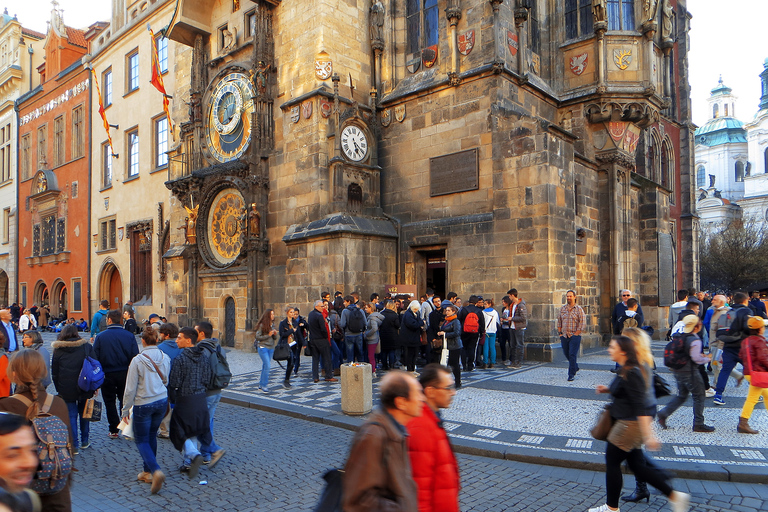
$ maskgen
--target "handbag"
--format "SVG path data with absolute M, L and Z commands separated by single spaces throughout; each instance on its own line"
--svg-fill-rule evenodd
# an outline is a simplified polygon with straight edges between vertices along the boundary
M 751 353 L 748 340 L 746 349 L 747 355 L 747 364 L 750 370 L 750 385 L 755 387 L 762 388 L 768 388 L 768 372 L 762 371 L 754 371 L 751 360 Z
M 92 398 L 86 400 L 82 416 L 82 418 L 87 420 L 91 422 L 97 422 L 101 420 L 102 410 L 102 403 Z
M 447 348 L 447 342 L 445 334 L 443 336 L 443 343 L 441 352 L 440 363 L 443 366 L 447 366 L 449 351 Z
M 376 345 L 375 354 L 380 354 L 381 352 L 381 344 L 380 340 L 379 340 Z
M 284 341 L 280 341 L 277 345 L 274 350 L 273 356 L 273 360 L 278 361 L 284 361 L 289 359 L 291 355 L 291 349 L 288 343 Z
M 604 441 L 606 441 L 615 421 L 611 416 L 610 412 L 611 404 L 607 404 L 599 415 L 595 426 L 589 432 L 594 439 Z
M 420 344 L 423 345 L 427 345 L 428 341 L 427 340 L 427 332 L 422 330 L 420 334 Z
M 672 389 L 669 383 L 661 376 L 655 373 L 654 374 L 653 379 L 653 383 L 655 395 L 658 398 L 671 395 L 672 393 Z

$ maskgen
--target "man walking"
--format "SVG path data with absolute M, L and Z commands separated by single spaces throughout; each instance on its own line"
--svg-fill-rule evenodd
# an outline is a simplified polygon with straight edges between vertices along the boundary
M 625 289 L 620 291 L 620 300 L 614 307 L 611 318 L 611 325 L 615 335 L 616 334 L 620 333 L 621 329 L 619 328 L 617 333 L 617 326 L 618 320 L 628 308 L 627 302 L 632 296 L 632 291 Z M 638 306 L 637 315 L 638 327 L 642 327 L 644 322 L 644 318 L 641 306 L 638 299 Z
M 359 308 L 353 295 L 349 295 L 344 298 L 344 306 L 339 323 L 340 328 L 344 330 L 347 362 L 351 362 L 356 361 L 360 362 L 364 361 L 363 350 L 363 333 L 366 327 L 366 320 L 364 312 Z
M 215 353 L 222 356 L 226 360 L 220 345 L 216 339 L 212 338 L 213 329 L 212 324 L 206 321 L 200 321 L 194 328 L 197 333 L 197 346 L 201 348 L 206 358 L 211 361 L 211 356 Z M 205 383 L 206 387 L 206 399 L 210 422 L 210 431 L 212 437 L 214 430 L 214 417 L 217 406 L 221 399 L 222 388 L 216 383 L 216 368 L 213 363 L 210 363 L 212 368 L 212 377 L 211 381 Z M 211 460 L 213 452 L 221 450 L 223 455 L 223 450 L 212 441 L 212 449 L 200 449 L 204 459 L 204 464 L 208 464 Z M 229 375 L 231 379 L 231 373 Z
M 0 321 L 3 332 L 5 338 L 5 342 L 2 348 L 9 354 L 19 349 L 20 347 L 16 337 L 15 329 L 11 321 L 11 312 L 7 309 L 2 309 L 0 312 Z
M 566 293 L 566 304 L 561 307 L 557 320 L 557 328 L 560 339 L 563 352 L 569 364 L 567 380 L 570 382 L 574 380 L 575 376 L 579 369 L 577 359 L 580 350 L 581 340 L 581 336 L 586 327 L 586 319 L 584 311 L 580 306 L 576 304 L 576 294 L 574 290 L 568 290 Z
M 515 369 L 521 368 L 524 357 L 524 335 L 527 327 L 528 313 L 525 301 L 519 297 L 516 289 L 513 288 L 508 291 L 508 296 L 512 303 L 512 307 L 510 311 L 510 338 L 511 352 L 510 359 L 512 359 L 511 367 Z
M 473 371 L 475 366 L 477 345 L 480 335 L 485 332 L 485 317 L 482 309 L 476 306 L 478 298 L 475 294 L 469 297 L 467 305 L 463 307 L 459 313 L 458 318 L 461 324 L 462 328 L 461 340 L 464 348 L 462 364 L 465 371 L 469 372 Z
M 433 363 L 425 366 L 418 379 L 422 386 L 426 401 L 423 405 L 421 416 L 413 419 L 407 424 L 408 438 L 408 446 L 413 476 L 418 489 L 418 512 L 459 512 L 459 470 L 456 458 L 441 419 L 440 410 L 449 407 L 456 393 L 455 383 L 449 368 Z
M 167 355 L 168 355 L 172 364 L 173 360 L 181 353 L 183 349 L 179 348 L 177 344 L 177 339 L 179 332 L 177 325 L 173 323 L 165 323 L 160 327 L 159 334 L 159 341 L 158 348 Z M 168 410 L 160 425 L 159 430 L 158 437 L 165 439 L 169 439 L 169 427 L 172 410 Z M 123 311 L 126 311 L 125 306 Z
M 201 445 L 201 450 L 212 454 L 209 467 L 213 467 L 225 453 L 213 443 L 206 397 L 206 383 L 210 382 L 214 374 L 205 350 L 197 345 L 198 334 L 193 328 L 185 327 L 180 330 L 177 340 L 178 346 L 185 350 L 173 361 L 168 381 L 169 398 L 174 404 L 170 425 L 170 437 L 174 447 L 183 454 L 184 460 L 180 471 L 187 472 L 190 479 L 196 477 L 205 459 L 194 445 L 190 446 L 185 444 L 188 439 L 196 436 Z
M 422 414 L 424 397 L 421 386 L 415 378 L 405 372 L 397 371 L 388 373 L 381 381 L 380 390 L 381 407 L 372 412 L 368 420 L 359 430 L 354 437 L 345 468 L 345 476 L 342 498 L 342 509 L 346 512 L 394 511 L 403 512 L 417 512 L 417 486 L 413 479 L 406 440 L 407 436 L 406 428 L 409 422 Z
M 307 319 L 309 332 L 309 344 L 312 354 L 312 371 L 313 379 L 315 383 L 319 382 L 319 363 L 322 358 L 325 375 L 325 381 L 330 382 L 336 382 L 339 380 L 333 377 L 333 368 L 331 360 L 331 341 L 327 323 L 323 314 L 324 306 L 322 300 L 316 300 L 314 304 L 314 309 L 309 314 Z
M 118 310 L 110 310 L 107 314 L 107 329 L 97 335 L 93 346 L 96 358 L 101 364 L 105 375 L 105 379 L 101 389 L 109 425 L 108 437 L 116 440 L 119 436 L 117 427 L 121 420 L 119 412 L 123 407 L 123 398 L 128 370 L 131 360 L 139 353 L 135 335 L 122 328 L 122 312 Z M 116 399 L 119 400 L 119 410 L 116 406 Z
M 727 314 L 730 321 L 730 327 L 724 335 L 718 335 L 718 339 L 720 339 L 724 342 L 722 354 L 723 363 L 717 381 L 713 401 L 715 405 L 726 405 L 722 397 L 729 376 L 736 364 L 742 362 L 739 357 L 742 342 L 749 334 L 747 323 L 748 316 L 751 316 L 751 311 L 747 304 L 748 302 L 748 296 L 742 292 L 736 292 L 733 298 L 735 304 Z
M 93 342 L 98 334 L 107 327 L 107 320 L 106 318 L 109 311 L 110 303 L 106 300 L 101 300 L 100 304 L 100 308 L 94 315 L 92 319 L 91 326 L 91 342 Z

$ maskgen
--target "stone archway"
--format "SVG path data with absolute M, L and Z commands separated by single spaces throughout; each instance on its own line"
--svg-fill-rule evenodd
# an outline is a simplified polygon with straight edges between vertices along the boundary
M 49 292 L 47 285 L 41 280 L 36 283 L 34 288 L 31 302 L 27 304 L 23 304 L 26 309 L 32 306 L 32 304 L 36 304 L 40 305 L 44 303 L 48 304 Z
M 121 309 L 123 302 L 123 291 L 121 273 L 113 261 L 108 258 L 103 264 L 99 274 L 98 285 L 98 293 L 97 302 L 106 299 L 110 302 L 110 309 Z
M 0 306 L 5 307 L 10 306 L 9 285 L 9 279 L 7 274 L 4 270 L 0 270 Z
M 66 284 L 61 280 L 56 280 L 51 289 L 50 299 L 48 303 L 51 314 L 55 317 L 59 317 L 63 314 L 66 316 L 69 310 L 68 301 L 68 294 Z

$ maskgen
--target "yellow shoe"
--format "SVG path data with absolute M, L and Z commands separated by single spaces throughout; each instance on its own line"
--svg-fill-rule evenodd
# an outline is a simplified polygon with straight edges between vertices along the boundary
M 152 483 L 153 479 L 152 475 L 148 472 L 142 472 L 138 474 L 137 479 L 139 482 L 148 483 Z

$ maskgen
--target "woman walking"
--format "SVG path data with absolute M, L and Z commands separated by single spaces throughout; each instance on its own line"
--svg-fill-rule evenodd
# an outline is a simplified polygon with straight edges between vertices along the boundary
M 133 426 L 135 443 L 143 461 L 143 470 L 137 477 L 139 482 L 151 483 L 151 494 L 158 494 L 166 478 L 157 461 L 157 435 L 159 427 L 167 411 L 168 399 L 166 386 L 171 364 L 170 358 L 157 347 L 158 333 L 151 327 L 146 327 L 142 334 L 142 348 L 139 355 L 134 357 L 129 366 L 123 399 L 122 419 L 127 423 L 129 418 L 131 407 L 133 407 Z
M 403 312 L 400 335 L 405 351 L 405 362 L 408 372 L 415 372 L 415 364 L 421 343 L 421 334 L 424 329 L 424 320 L 419 316 L 420 304 L 418 300 L 413 300 L 410 304 L 407 310 Z
M 399 341 L 398 331 L 400 327 L 400 318 L 396 310 L 396 303 L 392 300 L 385 301 L 385 307 L 382 313 L 383 320 L 379 328 L 379 335 L 381 343 L 381 354 L 382 370 L 387 371 L 395 368 L 394 366 L 396 359 L 398 350 L 400 346 Z
M 95 352 L 87 339 L 80 338 L 77 328 L 74 324 L 64 326 L 52 346 L 54 350 L 51 363 L 52 379 L 58 394 L 66 403 L 69 413 L 73 451 L 77 454 L 80 448 L 85 449 L 90 446 L 89 438 L 90 422 L 82 417 L 86 400 L 93 397 L 94 392 L 84 391 L 78 386 L 78 379 L 86 356 L 95 357 Z M 79 419 L 80 434 L 78 437 L 78 417 Z
M 30 348 L 40 353 L 46 365 L 46 375 L 43 377 L 42 382 L 43 387 L 46 388 L 52 383 L 50 368 L 51 364 L 51 356 L 47 349 L 43 347 L 43 340 L 39 331 L 28 331 L 23 334 L 22 340 L 24 348 Z
M 298 314 L 293 306 L 286 307 L 286 318 L 281 321 L 278 327 L 280 342 L 285 342 L 291 348 L 291 354 L 289 358 L 286 362 L 286 369 L 283 384 L 284 389 L 291 389 L 290 378 L 291 372 L 296 362 L 300 356 L 300 351 L 301 343 L 299 342 L 301 335 L 298 323 Z
M 454 377 L 456 389 L 461 389 L 461 370 L 459 364 L 460 357 L 463 346 L 461 339 L 461 324 L 457 317 L 457 308 L 453 305 L 448 305 L 444 308 L 445 312 L 445 320 L 441 326 L 437 336 L 445 336 L 446 340 L 446 347 L 449 352 L 448 357 L 448 366 L 452 369 Z
M 124 329 L 128 331 L 132 334 L 137 334 L 138 332 L 137 322 L 136 322 L 134 313 L 132 309 L 123 309 L 123 315 L 124 323 L 123 325 Z
M 271 362 L 278 339 L 278 331 L 274 329 L 273 324 L 275 316 L 273 309 L 267 309 L 264 313 L 259 321 L 255 335 L 256 337 L 255 345 L 257 346 L 259 355 L 262 361 L 262 366 L 259 384 L 259 389 L 264 393 L 268 393 L 269 374 Z
M 607 497 L 606 504 L 589 509 L 589 512 L 610 512 L 619 510 L 618 504 L 623 482 L 620 464 L 626 460 L 636 477 L 651 484 L 668 497 L 673 512 L 684 512 L 688 510 L 690 495 L 673 490 L 666 475 L 650 469 L 646 464 L 642 447 L 644 443 L 650 450 L 658 450 L 661 446 L 651 427 L 652 417 L 649 413 L 655 402 L 652 371 L 648 365 L 639 362 L 636 349 L 632 340 L 626 336 L 616 335 L 611 339 L 608 350 L 611 359 L 619 365 L 618 372 L 610 386 L 599 385 L 596 389 L 597 393 L 609 393 L 613 399 L 610 410 L 611 416 L 615 422 L 607 438 L 606 457 L 606 477 Z
M 496 364 L 496 336 L 499 325 L 499 317 L 498 313 L 494 308 L 494 302 L 492 298 L 485 299 L 485 309 L 483 310 L 485 321 L 485 341 L 483 347 L 483 363 L 488 368 L 493 368 L 493 365 Z
M 748 423 L 756 404 L 762 395 L 766 410 L 768 410 L 768 388 L 758 387 L 752 384 L 752 371 L 768 372 L 768 347 L 764 337 L 765 327 L 763 319 L 757 316 L 752 316 L 747 321 L 747 326 L 750 335 L 742 341 L 740 355 L 744 367 L 743 371 L 744 377 L 750 384 L 747 396 L 741 412 L 737 429 L 737 433 L 759 434 L 759 431 L 752 429 Z
M 16 394 L 0 400 L 0 411 L 21 415 L 30 420 L 36 417 L 39 411 L 47 406 L 46 412 L 60 419 L 70 429 L 70 416 L 65 402 L 59 397 L 47 394 L 41 382 L 47 377 L 47 365 L 40 353 L 31 349 L 23 349 L 12 356 L 7 373 L 13 377 L 13 381 L 16 386 Z M 49 512 L 71 512 L 70 481 L 68 480 L 64 488 L 54 494 L 40 495 L 42 510 Z M 50 398 L 50 405 L 46 404 Z
M 364 333 L 364 337 L 367 349 L 367 353 L 368 359 L 372 367 L 372 376 L 376 378 L 376 349 L 380 342 L 379 328 L 384 320 L 382 313 L 377 312 L 374 303 L 364 303 L 363 307 L 367 316 L 366 325 L 366 330 Z

